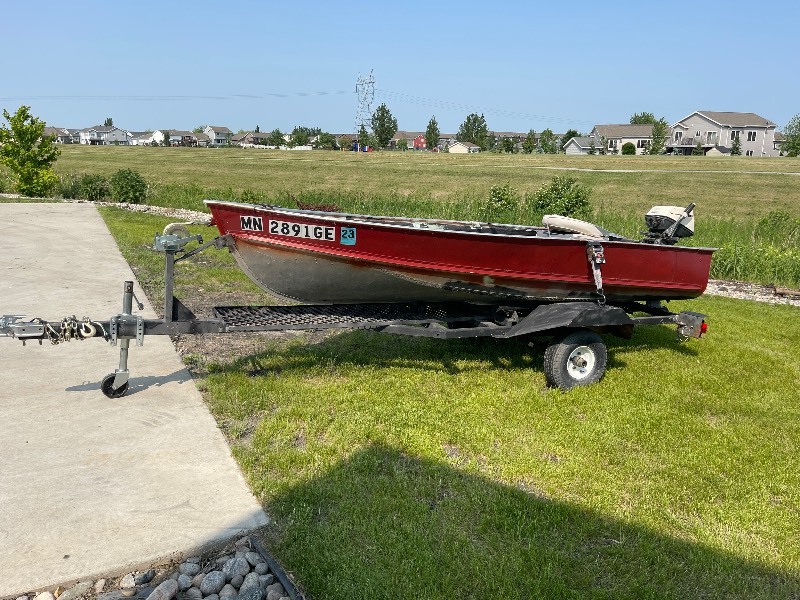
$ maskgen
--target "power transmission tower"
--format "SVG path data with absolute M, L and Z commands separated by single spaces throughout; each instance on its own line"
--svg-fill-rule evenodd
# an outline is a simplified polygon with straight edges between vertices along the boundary
M 358 102 L 357 111 L 355 121 L 355 130 L 356 140 L 358 139 L 358 135 L 362 126 L 366 128 L 372 128 L 371 118 L 372 112 L 372 103 L 374 99 L 374 92 L 375 80 L 371 69 L 368 77 L 363 77 L 359 74 L 356 84 L 356 91 Z M 357 141 L 357 150 L 360 150 L 360 145 Z

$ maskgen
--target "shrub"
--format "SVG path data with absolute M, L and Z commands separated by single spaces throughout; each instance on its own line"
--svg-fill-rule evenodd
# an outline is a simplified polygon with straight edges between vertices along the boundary
M 84 174 L 78 179 L 78 186 L 79 198 L 95 201 L 99 201 L 108 198 L 110 193 L 109 182 L 104 176 L 100 175 Z
M 56 194 L 62 198 L 67 199 L 76 199 L 81 198 L 80 191 L 80 176 L 71 173 L 69 174 L 61 175 L 56 190 Z
M 636 153 L 636 148 L 634 144 L 630 142 L 626 142 L 626 143 L 622 145 L 622 155 L 635 155 Z
M 120 202 L 126 202 L 134 204 L 142 202 L 146 199 L 147 191 L 147 182 L 138 172 L 131 169 L 120 169 L 111 177 L 111 194 L 113 199 Z
M 542 214 L 556 214 L 574 217 L 586 217 L 590 210 L 589 196 L 591 191 L 584 186 L 578 184 L 574 178 L 569 177 L 555 176 L 550 184 L 546 184 L 532 194 L 526 195 L 526 203 L 536 212 Z
M 510 182 L 502 185 L 495 185 L 491 187 L 487 201 L 487 208 L 499 210 L 509 210 L 518 207 L 517 190 L 510 185 Z

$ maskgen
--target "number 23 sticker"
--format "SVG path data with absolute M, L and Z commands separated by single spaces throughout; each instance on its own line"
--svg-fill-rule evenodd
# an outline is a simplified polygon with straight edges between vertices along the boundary
M 356 245 L 356 228 L 342 227 L 340 229 L 340 244 L 345 245 Z

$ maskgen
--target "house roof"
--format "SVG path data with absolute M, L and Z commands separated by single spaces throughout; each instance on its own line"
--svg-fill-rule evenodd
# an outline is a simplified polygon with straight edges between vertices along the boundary
M 457 145 L 463 145 L 464 147 L 471 148 L 478 148 L 479 146 L 473 143 L 465 141 L 457 141 L 450 145 L 452 146 Z
M 572 138 L 566 143 L 574 142 L 581 148 L 591 148 L 592 143 L 594 142 L 594 138 L 586 136 L 576 136 Z
M 137 135 L 134 135 L 135 139 L 152 138 L 154 132 L 142 132 Z
M 754 113 L 748 112 L 729 112 L 707 111 L 696 111 L 680 120 L 683 121 L 696 114 L 704 117 L 722 126 L 737 127 L 775 127 L 776 124 Z
M 204 133 L 200 132 L 202 133 L 194 133 L 195 136 L 198 141 L 210 141 L 210 139 L 208 135 Z
M 413 139 L 421 135 L 424 136 L 426 132 L 410 131 L 397 131 L 392 138 L 393 141 L 398 141 L 403 138 L 408 139 Z
M 208 126 L 210 129 L 216 133 L 232 133 L 231 130 L 226 127 L 222 126 Z
M 776 131 L 774 134 L 774 141 L 779 142 L 784 141 L 785 138 L 783 133 Z
M 652 136 L 652 131 L 653 125 L 649 124 L 642 125 L 638 124 L 609 124 L 605 125 L 595 125 L 595 129 L 599 135 L 608 138 L 648 138 Z

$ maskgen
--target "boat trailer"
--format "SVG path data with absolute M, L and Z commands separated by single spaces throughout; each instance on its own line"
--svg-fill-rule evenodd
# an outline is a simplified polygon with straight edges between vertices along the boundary
M 101 380 L 101 390 L 108 398 L 119 398 L 127 392 L 130 374 L 128 362 L 131 341 L 142 347 L 147 335 L 212 334 L 298 330 L 365 329 L 394 334 L 447 339 L 485 337 L 500 338 L 540 335 L 555 336 L 545 351 L 544 370 L 548 384 L 565 390 L 598 381 L 604 375 L 607 358 L 606 346 L 598 333 L 608 333 L 629 339 L 636 325 L 676 324 L 679 339 L 700 338 L 706 331 L 705 315 L 692 312 L 671 313 L 659 302 L 634 302 L 607 304 L 602 297 L 595 301 L 512 302 L 508 305 L 483 304 L 460 301 L 266 306 L 225 306 L 213 308 L 213 318 L 198 318 L 174 296 L 175 265 L 209 248 L 220 250 L 232 248 L 234 242 L 228 234 L 204 244 L 201 235 L 190 235 L 184 224 L 172 224 L 154 238 L 153 249 L 165 254 L 164 319 L 147 319 L 133 313 L 134 299 L 140 311 L 145 307 L 135 296 L 132 281 L 124 281 L 121 312 L 105 320 L 71 317 L 52 322 L 37 318 L 27 321 L 12 315 L 0 316 L 0 336 L 17 338 L 24 343 L 31 340 L 55 344 L 98 337 L 119 348 L 119 367 Z M 191 241 L 200 245 L 189 251 L 184 250 Z M 630 316 L 641 312 L 646 316 Z

